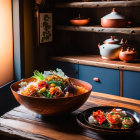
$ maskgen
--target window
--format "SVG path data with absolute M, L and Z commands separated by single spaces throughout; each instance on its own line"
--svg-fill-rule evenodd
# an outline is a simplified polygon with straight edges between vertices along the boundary
M 0 32 L 0 86 L 1 86 L 13 80 L 14 76 L 13 67 L 13 39 L 12 22 L 12 1 L 10 0 L 0 0 Z
M 23 0 L 0 0 L 0 115 L 1 115 L 11 109 L 17 105 L 17 103 L 12 94 L 10 88 L 10 86 L 14 81 L 19 80 L 24 76 L 24 36 L 23 7 Z

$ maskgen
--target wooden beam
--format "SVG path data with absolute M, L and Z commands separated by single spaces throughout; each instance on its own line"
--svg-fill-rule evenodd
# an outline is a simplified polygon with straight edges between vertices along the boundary
M 140 1 L 103 1 L 101 2 L 79 2 L 63 3 L 58 3 L 56 4 L 56 8 L 95 8 L 110 7 L 127 7 L 140 6 Z
M 122 61 L 105 60 L 103 59 L 98 55 L 86 55 L 84 56 L 65 56 L 55 57 L 51 57 L 51 60 L 66 62 L 79 64 L 86 65 L 95 66 L 109 68 L 123 70 L 127 70 L 140 72 L 140 60 L 138 59 L 133 63 L 126 63 Z
M 62 26 L 58 25 L 57 24 L 56 29 L 60 30 L 69 31 L 78 31 L 89 32 L 104 33 L 117 33 L 121 34 L 136 35 L 140 35 L 140 27 L 123 28 L 106 28 L 99 26 Z

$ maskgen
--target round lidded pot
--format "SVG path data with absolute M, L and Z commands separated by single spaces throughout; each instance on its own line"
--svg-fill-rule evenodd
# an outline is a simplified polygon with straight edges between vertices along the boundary
M 123 40 L 120 41 L 113 36 L 110 37 L 110 38 L 104 41 L 104 44 L 100 45 L 99 43 L 98 46 L 100 51 L 100 55 L 101 55 L 103 59 L 119 59 L 119 54 L 121 50 L 121 45 L 123 44 Z
M 136 59 L 137 55 L 137 53 L 135 49 L 134 48 L 130 48 L 128 44 L 127 45 L 127 40 L 122 46 L 122 48 L 119 55 L 120 60 L 124 61 L 125 62 L 132 62 Z
M 110 28 L 117 28 L 124 27 L 127 25 L 127 21 L 121 14 L 120 16 L 118 12 L 116 12 L 116 10 L 117 9 L 113 8 L 112 12 L 109 14 L 101 18 L 101 24 L 103 27 Z

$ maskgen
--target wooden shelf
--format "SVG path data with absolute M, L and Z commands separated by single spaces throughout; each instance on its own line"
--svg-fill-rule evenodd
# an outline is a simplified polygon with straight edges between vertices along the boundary
M 140 6 L 140 1 L 102 1 L 104 2 L 100 1 L 96 2 L 98 1 L 94 2 L 79 2 L 63 3 L 58 3 L 56 4 L 56 8 L 94 8 L 109 7 L 127 7 Z
M 122 34 L 135 35 L 140 35 L 140 27 L 123 28 L 106 28 L 99 26 L 62 26 L 58 25 L 57 24 L 56 29 L 60 30 L 69 31 L 78 31 L 89 32 L 104 33 L 118 33 Z
M 126 63 L 122 61 L 116 60 L 117 61 L 107 60 L 102 59 L 99 55 L 85 55 L 83 56 L 67 56 L 55 57 L 51 57 L 51 60 L 53 60 L 65 62 L 80 64 L 87 65 L 102 67 L 115 69 L 124 70 L 136 71 L 140 72 L 140 60 L 137 60 L 133 63 Z

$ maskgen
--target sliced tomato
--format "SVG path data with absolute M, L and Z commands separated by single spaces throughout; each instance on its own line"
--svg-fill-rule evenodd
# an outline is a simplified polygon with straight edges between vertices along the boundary
M 44 81 L 40 81 L 38 84 L 38 86 L 39 90 L 43 88 L 44 87 L 48 88 L 48 84 Z

